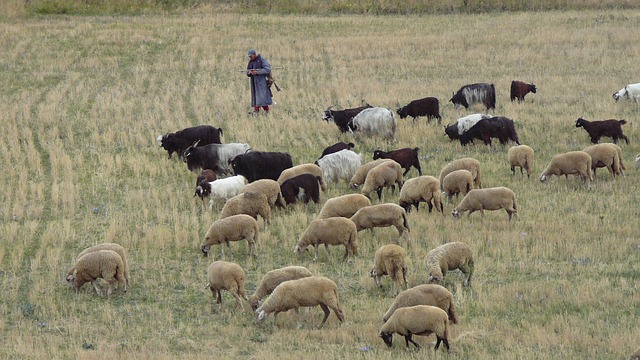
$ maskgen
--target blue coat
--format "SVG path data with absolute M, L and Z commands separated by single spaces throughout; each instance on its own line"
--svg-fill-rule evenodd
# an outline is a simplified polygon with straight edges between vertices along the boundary
M 259 55 L 254 59 L 250 61 L 247 66 L 247 70 L 257 69 L 257 75 L 247 75 L 250 77 L 251 93 L 251 106 L 264 106 L 273 104 L 270 90 L 267 84 L 267 76 L 271 71 L 271 67 L 267 59 L 263 58 Z

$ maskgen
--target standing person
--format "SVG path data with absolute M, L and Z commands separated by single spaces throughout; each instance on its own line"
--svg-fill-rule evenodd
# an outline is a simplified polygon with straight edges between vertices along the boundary
M 250 77 L 251 93 L 251 104 L 254 109 L 254 114 L 257 114 L 260 110 L 261 106 L 267 114 L 270 110 L 268 106 L 272 104 L 272 98 L 270 90 L 267 84 L 268 75 L 271 73 L 271 66 L 268 61 L 255 51 L 253 49 L 248 51 L 248 55 L 250 60 L 247 66 L 246 76 Z

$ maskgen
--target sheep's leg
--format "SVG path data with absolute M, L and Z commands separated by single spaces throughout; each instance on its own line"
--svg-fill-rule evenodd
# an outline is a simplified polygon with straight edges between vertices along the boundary
M 430 214 L 431 213 L 433 208 L 433 206 L 430 200 L 429 202 L 427 202 L 428 206 L 428 210 Z
M 326 304 L 320 304 L 320 306 L 322 309 L 324 313 L 324 317 L 321 323 L 318 327 L 318 328 L 322 328 L 328 318 L 330 314 L 330 311 Z
M 480 209 L 481 215 L 483 218 L 485 216 L 484 209 Z
M 327 251 L 329 257 L 332 258 L 332 257 L 329 245 L 328 244 L 324 244 L 325 248 Z
M 347 244 L 345 244 L 345 254 L 343 260 L 344 261 L 348 258 L 349 252 L 349 245 Z
M 219 304 L 222 304 L 222 300 L 221 291 L 222 290 L 216 289 L 215 290 L 217 294 L 217 301 L 215 301 Z
M 111 279 L 107 281 L 108 287 L 107 285 L 106 295 L 109 296 L 112 294 L 114 287 L 115 280 L 116 279 L 112 278 Z
M 237 309 L 237 308 L 239 304 L 241 308 L 244 312 L 245 311 L 243 303 L 242 303 L 240 295 L 236 292 L 238 291 L 233 291 L 232 293 L 233 295 L 236 299 L 236 305 L 234 309 L 234 310 Z
M 409 344 L 411 343 L 415 345 L 416 349 L 420 349 L 421 348 L 419 344 L 412 340 L 412 334 L 410 331 L 408 334 L 403 337 L 405 337 L 406 347 L 409 348 L 410 346 Z
M 376 192 L 378 196 L 379 201 L 381 201 L 382 188 L 378 188 L 376 191 Z
M 317 261 L 318 254 L 319 248 L 319 244 L 315 244 L 315 250 L 314 259 L 312 260 Z

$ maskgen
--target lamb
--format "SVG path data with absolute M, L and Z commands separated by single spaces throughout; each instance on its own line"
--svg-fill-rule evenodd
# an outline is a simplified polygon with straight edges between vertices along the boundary
M 389 140 L 394 141 L 395 134 L 397 123 L 393 112 L 389 109 L 377 107 L 362 110 L 347 123 L 351 131 L 364 133 L 367 136 L 382 136 Z
M 466 276 L 463 286 L 471 286 L 471 279 L 474 269 L 474 261 L 472 252 L 470 248 L 467 244 L 460 242 L 451 242 L 439 246 L 431 250 L 425 258 L 427 268 L 429 272 L 428 283 L 436 283 L 443 285 L 447 271 L 458 269 Z
M 277 207 L 281 208 L 285 208 L 284 199 L 282 195 L 280 186 L 277 181 L 269 179 L 260 179 L 246 185 L 244 187 L 240 192 L 241 193 L 249 192 L 262 193 L 267 197 L 269 204 L 272 208 Z
M 230 199 L 226 202 L 220 214 L 219 218 L 221 219 L 235 215 L 242 214 L 247 214 L 257 220 L 257 216 L 260 215 L 264 220 L 265 224 L 270 224 L 271 214 L 271 210 L 267 198 L 264 194 L 252 192 L 245 192 Z
M 449 325 L 448 316 L 446 312 L 438 307 L 426 305 L 416 305 L 416 306 L 400 308 L 396 310 L 386 323 L 384 323 L 380 331 L 380 336 L 388 347 L 392 347 L 393 334 L 397 333 L 404 336 L 407 349 L 410 343 L 414 344 L 419 350 L 420 346 L 416 342 L 412 340 L 412 335 L 423 335 L 427 336 L 434 333 L 437 339 L 435 350 L 439 348 L 440 344 L 443 343 L 448 352 L 450 348 L 448 340 Z
M 259 306 L 259 302 L 265 297 L 271 294 L 278 285 L 285 281 L 300 279 L 301 278 L 313 276 L 313 275 L 307 268 L 300 266 L 290 266 L 286 267 L 268 271 L 263 277 L 255 292 L 249 298 L 249 304 L 254 312 Z
M 116 283 L 126 291 L 126 284 L 123 259 L 117 252 L 110 250 L 98 250 L 86 254 L 77 259 L 75 264 L 67 273 L 66 280 L 69 285 L 73 286 L 76 292 L 86 283 L 90 282 L 98 295 L 102 295 L 97 280 L 98 278 L 102 278 L 109 284 L 105 295 L 110 296 L 114 289 Z
M 476 159 L 470 158 L 461 158 L 453 161 L 447 164 L 441 171 L 439 177 L 441 188 L 443 191 L 444 181 L 444 177 L 450 173 L 456 170 L 465 169 L 471 172 L 474 179 L 474 188 L 478 189 L 481 188 L 481 178 L 480 163 Z
M 323 175 L 323 171 L 318 165 L 314 164 L 301 164 L 285 170 L 281 173 L 277 181 L 280 186 L 287 180 L 302 174 L 311 174 L 315 176 L 320 178 L 319 183 L 322 191 L 325 192 L 327 191 L 327 186 L 324 180 Z
M 436 306 L 442 309 L 448 314 L 448 318 L 451 323 L 456 324 L 459 322 L 458 318 L 456 314 L 456 309 L 452 293 L 443 286 L 436 284 L 423 284 L 404 291 L 397 295 L 393 302 L 383 317 L 383 323 L 387 322 L 397 309 L 419 305 L 427 305 Z
M 349 187 L 353 190 L 356 190 L 358 186 L 364 184 L 367 175 L 369 171 L 378 165 L 387 161 L 394 161 L 389 159 L 379 159 L 372 161 L 362 165 L 357 168 L 349 183 Z
M 217 294 L 217 303 L 222 305 L 222 298 L 221 291 L 225 290 L 231 293 L 236 298 L 236 309 L 239 304 L 244 311 L 244 307 L 240 298 L 247 300 L 244 287 L 245 287 L 245 274 L 243 269 L 235 263 L 223 261 L 215 261 L 208 266 L 207 275 L 208 282 L 206 287 L 210 289 L 215 299 Z
M 515 167 L 520 167 L 522 176 L 524 168 L 527 172 L 527 177 L 529 178 L 532 171 L 534 160 L 534 150 L 530 146 L 524 145 L 517 145 L 509 148 L 507 156 L 513 175 L 515 175 Z
M 439 180 L 432 176 L 420 176 L 415 178 L 410 179 L 405 182 L 400 192 L 399 205 L 404 208 L 406 212 L 410 211 L 413 204 L 418 211 L 420 202 L 424 202 L 428 204 L 430 214 L 435 205 L 437 211 L 439 211 L 444 215 L 443 205 L 441 200 L 440 185 Z
M 240 214 L 227 217 L 213 222 L 206 234 L 200 248 L 204 256 L 208 256 L 211 245 L 222 245 L 226 244 L 230 251 L 230 241 L 236 241 L 247 240 L 249 249 L 249 255 L 255 254 L 255 243 L 258 239 L 258 223 L 253 217 L 244 214 Z M 221 246 L 221 251 L 223 257 L 224 255 L 224 246 Z
M 347 143 L 341 142 L 339 142 L 325 148 L 319 158 L 320 159 L 329 154 L 337 152 L 345 149 L 350 150 L 354 148 L 355 144 L 351 142 Z
M 452 199 L 453 195 L 456 195 L 456 200 L 459 193 L 466 194 L 473 189 L 473 176 L 470 171 L 463 169 L 459 169 L 461 170 L 456 170 L 446 175 L 443 180 L 444 184 L 444 192 L 447 196 L 450 202 Z
M 216 198 L 225 201 L 239 194 L 247 182 L 244 176 L 238 175 L 212 181 L 213 182 L 202 181 L 196 189 L 196 194 L 202 198 L 212 195 L 209 205 L 211 210 L 214 204 Z
M 503 209 L 507 212 L 510 222 L 513 214 L 517 217 L 517 206 L 515 194 L 513 191 L 505 187 L 493 187 L 495 188 L 475 189 L 469 191 L 452 213 L 453 217 L 458 218 L 466 211 L 469 211 L 469 215 L 474 212 L 479 210 L 484 217 L 484 210 L 496 210 Z
M 590 186 L 592 179 L 590 170 L 592 165 L 592 161 L 591 157 L 588 153 L 581 151 L 572 151 L 561 154 L 555 155 L 547 167 L 543 172 L 539 178 L 542 183 L 550 179 L 551 175 L 560 176 L 564 174 L 566 179 L 571 174 L 578 174 L 584 182 L 585 182 Z
M 123 268 L 125 280 L 125 292 L 129 286 L 129 273 L 126 252 L 124 248 L 120 245 L 115 243 L 104 243 L 95 245 L 84 250 L 78 255 L 77 260 L 84 255 L 93 252 L 101 250 L 111 250 L 117 253 L 121 257 L 123 264 L 124 268 Z M 73 273 L 69 273 L 66 275 L 70 275 Z
M 406 212 L 401 206 L 390 203 L 385 203 L 362 208 L 355 213 L 350 219 L 356 224 L 357 231 L 379 227 L 394 226 L 399 233 L 399 236 L 406 235 L 407 240 L 410 240 L 409 235 L 410 229 L 407 221 Z
M 315 162 L 316 165 L 320 166 L 323 172 L 323 177 L 324 181 L 333 182 L 337 182 L 341 179 L 347 181 L 352 178 L 356 170 L 362 163 L 362 159 L 360 155 L 350 150 L 343 150 L 327 155 Z
M 274 323 L 278 314 L 289 310 L 304 307 L 320 306 L 324 313 L 324 317 L 318 328 L 322 328 L 330 314 L 329 307 L 333 310 L 340 322 L 345 320 L 344 313 L 340 308 L 337 289 L 337 285 L 331 280 L 325 277 L 317 276 L 312 276 L 294 280 L 286 281 L 277 286 L 271 294 L 256 311 L 258 315 L 258 322 L 262 322 L 269 314 L 274 313 Z
M 380 279 L 385 275 L 389 275 L 393 281 L 400 284 L 405 290 L 407 286 L 406 276 L 407 270 L 406 260 L 407 256 L 405 249 L 400 246 L 393 244 L 389 244 L 381 247 L 376 251 L 374 259 L 374 267 L 370 270 L 370 275 L 375 281 L 378 286 L 382 286 Z
M 293 251 L 300 255 L 311 245 L 315 247 L 314 261 L 316 262 L 320 245 L 324 244 L 329 256 L 331 256 L 329 245 L 345 245 L 345 255 L 343 260 L 346 260 L 350 253 L 353 256 L 357 255 L 357 232 L 356 225 L 349 219 L 342 217 L 333 217 L 324 219 L 314 219 L 300 237 L 298 242 Z
M 613 119 L 598 121 L 588 121 L 581 117 L 576 122 L 576 127 L 583 127 L 588 133 L 593 144 L 597 144 L 601 137 L 611 137 L 616 144 L 620 138 L 625 139 L 627 146 L 629 143 L 628 138 L 623 134 L 621 126 L 627 123 L 625 119 L 617 120 Z
M 399 164 L 394 161 L 383 163 L 371 169 L 368 173 L 361 191 L 362 194 L 368 197 L 372 191 L 377 191 L 378 199 L 381 200 L 382 190 L 386 187 L 391 187 L 392 191 L 395 191 L 395 185 L 397 184 L 399 188 L 402 187 L 403 183 L 402 169 Z
M 201 172 L 201 174 L 197 176 L 196 183 L 196 189 L 194 194 L 194 198 L 196 196 L 200 196 L 201 200 L 205 201 L 204 200 L 204 198 L 201 187 L 199 187 L 201 182 L 204 181 L 208 183 L 211 182 L 215 181 L 217 179 L 217 175 L 214 170 L 208 169 L 206 169 Z
M 367 206 L 371 206 L 371 201 L 363 195 L 359 194 L 348 194 L 329 199 L 326 201 L 317 218 L 322 219 L 333 217 L 341 217 L 350 218 L 360 209 Z
M 417 147 L 415 148 L 404 148 L 387 152 L 382 151 L 378 149 L 374 151 L 373 156 L 373 160 L 380 159 L 391 159 L 398 163 L 401 167 L 405 169 L 404 173 L 401 175 L 406 176 L 412 166 L 418 170 L 420 177 L 422 174 L 418 154 L 419 148 Z
M 596 179 L 596 169 L 599 167 L 606 167 L 614 180 L 617 175 L 621 175 L 622 171 L 625 167 L 621 155 L 621 150 L 617 145 L 609 143 L 603 143 L 590 146 L 582 150 L 591 156 L 592 162 L 591 164 L 593 172 L 593 178 Z

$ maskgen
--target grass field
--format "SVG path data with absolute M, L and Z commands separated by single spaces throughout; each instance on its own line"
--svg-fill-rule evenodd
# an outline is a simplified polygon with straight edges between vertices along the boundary
M 359 256 L 344 263 L 337 248 L 330 259 L 322 248 L 317 263 L 308 256 L 297 258 L 292 251 L 299 235 L 320 209 L 319 205 L 300 206 L 275 213 L 272 223 L 260 236 L 258 259 L 246 257 L 246 244 L 233 243 L 234 255 L 226 258 L 241 265 L 247 273 L 247 292 L 252 293 L 264 272 L 296 263 L 336 281 L 347 322 L 340 326 L 333 313 L 322 331 L 314 328 L 322 320 L 320 309 L 282 314 L 274 326 L 272 318 L 259 327 L 253 314 L 233 310 L 233 298 L 225 293 L 223 308 L 216 307 L 205 284 L 206 268 L 213 258 L 202 258 L 198 245 L 217 214 L 192 197 L 195 178 L 176 158 L 169 160 L 155 140 L 157 135 L 196 124 L 212 124 L 224 128 L 224 142 L 248 142 L 257 150 L 288 151 L 296 164 L 315 161 L 324 147 L 340 140 L 355 140 L 319 119 L 327 106 L 352 107 L 364 101 L 392 109 L 420 96 L 438 96 L 445 125 L 468 113 L 446 102 L 461 85 L 474 82 L 495 82 L 498 96 L 496 113 L 514 119 L 521 141 L 537 150 L 533 179 L 512 176 L 506 161 L 507 147 L 475 145 L 464 148 L 444 138 L 442 126 L 400 120 L 395 145 L 376 139 L 355 139 L 357 149 L 367 161 L 375 148 L 421 147 L 423 173 L 437 176 L 443 165 L 456 158 L 471 156 L 482 162 L 483 186 L 508 186 L 518 195 L 519 220 L 508 224 L 504 211 L 453 219 L 449 214 L 455 204 L 445 202 L 446 215 L 410 212 L 411 242 L 400 240 L 410 256 L 409 284 L 416 285 L 426 281 L 424 257 L 436 245 L 451 241 L 468 242 L 477 257 L 473 290 L 461 289 L 457 271 L 451 274 L 461 323 L 453 326 L 451 359 L 622 359 L 640 345 L 640 243 L 638 227 L 640 188 L 633 160 L 639 149 L 638 107 L 631 102 L 615 103 L 610 95 L 628 83 L 637 82 L 637 62 L 640 52 L 633 30 L 640 26 L 640 11 L 604 11 L 412 16 L 370 16 L 182 15 L 127 17 L 44 17 L 0 22 L 0 168 L 0 262 L 0 333 L 2 358 L 197 358 L 396 358 L 431 357 L 434 337 L 413 337 L 425 347 L 421 352 L 407 351 L 398 335 L 391 350 L 377 337 L 382 316 L 396 294 L 387 277 L 380 291 L 368 275 L 377 247 L 397 240 L 393 229 L 359 233 Z M 590 146 L 586 132 L 573 126 L 579 115 L 588 119 L 625 118 L 630 145 L 621 144 L 627 165 L 626 177 L 613 180 L 601 169 L 591 190 L 574 180 L 556 179 L 542 185 L 536 178 L 554 154 Z M 128 249 L 132 288 L 128 293 L 99 298 L 86 287 L 76 294 L 63 283 L 66 271 L 83 248 L 105 241 L 116 241 Z M 249 117 L 249 83 L 242 73 L 248 48 L 255 48 L 275 66 L 286 67 L 275 74 L 284 91 L 278 94 L 271 116 Z M 536 83 L 539 91 L 522 104 L 509 103 L 508 90 L 512 78 Z M 321 200 L 349 192 L 344 183 L 331 185 Z M 396 202 L 398 196 L 385 193 L 384 201 Z

